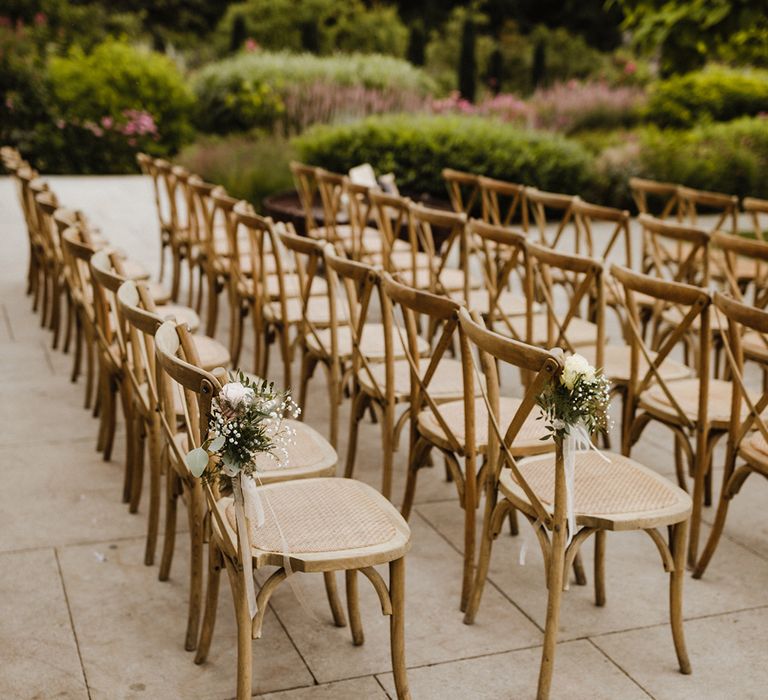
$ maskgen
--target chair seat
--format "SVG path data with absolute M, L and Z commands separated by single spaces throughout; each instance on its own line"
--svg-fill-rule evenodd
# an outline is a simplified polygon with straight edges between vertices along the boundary
M 749 463 L 754 469 L 767 476 L 768 476 L 768 443 L 762 433 L 757 430 L 741 441 L 739 448 L 739 456 Z
M 527 311 L 525 298 L 512 292 L 506 290 L 501 293 L 494 306 L 493 310 L 497 316 L 500 315 L 513 316 L 524 315 Z M 474 289 L 470 291 L 469 299 L 466 300 L 467 306 L 470 310 L 474 310 L 484 315 L 489 314 L 490 298 L 490 292 L 485 289 Z M 450 295 L 457 300 L 463 300 L 463 295 L 459 292 L 454 292 Z
M 755 358 L 768 358 L 768 337 L 754 330 L 751 330 L 744 333 L 742 340 L 742 349 L 746 355 Z
M 541 414 L 535 408 L 527 417 L 513 443 L 510 450 L 514 456 L 538 454 L 554 450 L 554 443 L 550 440 L 543 440 L 547 435 L 544 422 L 536 418 Z M 463 447 L 466 439 L 464 400 L 457 400 L 439 405 L 440 414 L 454 436 Z M 417 421 L 419 433 L 435 444 L 445 449 L 451 449 L 445 432 L 430 408 L 420 413 Z M 475 440 L 477 449 L 483 451 L 487 445 L 489 424 L 487 407 L 484 398 L 475 398 L 474 406 L 475 416 Z M 520 399 L 501 396 L 499 405 L 500 413 L 499 424 L 504 431 L 513 418 L 521 403 Z
M 603 351 L 603 359 L 602 368 L 605 376 L 609 378 L 613 383 L 626 384 L 630 381 L 631 365 L 631 348 L 626 345 L 605 345 Z M 691 369 L 685 365 L 666 358 L 659 368 L 659 373 L 666 382 L 690 377 L 692 373 Z M 596 367 L 596 346 L 587 346 L 579 351 L 592 365 Z M 642 379 L 650 366 L 641 352 L 639 366 L 639 374 Z M 655 360 L 657 353 L 649 351 L 650 359 Z
M 692 505 L 690 495 L 654 471 L 631 459 L 612 452 L 603 453 L 611 462 L 606 462 L 593 451 L 577 451 L 574 480 L 574 506 L 577 525 L 620 531 L 654 527 L 681 522 L 689 516 Z M 518 461 L 518 468 L 526 482 L 549 512 L 553 511 L 555 479 L 555 454 L 547 454 Z M 517 506 L 532 513 L 528 497 L 515 479 L 511 469 L 503 469 L 499 481 L 500 491 Z
M 597 338 L 597 326 L 591 322 L 578 318 L 573 318 L 569 323 L 566 329 L 566 337 L 573 347 L 579 347 L 595 345 Z M 533 335 L 532 344 L 543 347 L 548 345 L 548 319 L 546 313 L 533 314 Z M 508 318 L 509 322 L 519 339 L 525 340 L 526 332 L 526 316 L 512 316 Z M 503 320 L 495 320 L 493 326 L 493 330 L 508 337 L 514 337 Z M 554 333 L 555 339 L 559 331 L 555 325 Z
M 282 280 L 283 291 L 286 297 L 299 297 L 301 294 L 301 283 L 299 275 L 295 273 L 286 273 L 279 277 L 273 273 L 266 276 L 266 283 L 267 291 L 271 299 L 279 299 L 281 295 L 281 287 L 280 280 Z M 311 295 L 324 296 L 328 294 L 327 284 L 324 278 L 314 277 L 311 290 Z M 253 297 L 254 284 L 251 278 L 240 279 L 239 286 L 240 293 L 244 296 Z
M 154 303 L 159 306 L 170 303 L 171 297 L 170 290 L 160 282 L 153 282 L 151 281 L 146 284 Z
M 286 324 L 297 324 L 303 321 L 303 306 L 301 298 L 293 297 L 286 300 L 286 314 L 284 319 L 281 304 L 277 301 L 273 301 L 263 307 L 266 320 Z M 330 305 L 327 297 L 313 296 L 308 299 L 307 310 L 307 319 L 317 326 L 328 326 L 330 322 Z M 337 323 L 343 325 L 347 324 L 348 313 L 340 301 L 337 301 Z
M 708 391 L 708 418 L 715 428 L 727 430 L 731 417 L 732 383 L 721 379 L 710 379 Z M 693 422 L 698 421 L 699 382 L 698 378 L 676 380 L 670 388 L 676 401 L 688 419 Z M 640 397 L 640 408 L 660 417 L 676 423 L 681 423 L 678 413 L 660 386 L 656 385 L 643 392 Z M 745 418 L 749 407 L 743 402 L 742 407 L 742 414 Z M 752 396 L 753 401 L 758 401 L 758 396 Z
M 360 344 L 360 350 L 367 359 L 374 361 L 381 361 L 385 358 L 384 337 L 384 325 L 377 323 L 365 324 Z M 315 354 L 325 356 L 331 352 L 331 328 L 318 331 L 316 335 L 312 333 L 307 335 L 306 340 L 308 349 Z M 337 329 L 338 356 L 342 359 L 351 358 L 353 349 L 351 328 L 347 325 Z M 393 349 L 396 358 L 404 358 L 405 356 L 397 329 L 393 329 Z M 430 351 L 429 343 L 420 337 L 417 338 L 419 354 L 421 357 Z M 402 337 L 407 342 L 406 331 L 402 329 Z
M 452 296 L 457 292 L 463 292 L 465 281 L 465 275 L 462 270 L 454 268 L 444 268 L 440 273 L 439 278 L 440 284 L 446 292 Z M 416 271 L 414 284 L 412 273 L 408 272 L 402 274 L 404 281 L 408 284 L 414 286 L 419 289 L 430 290 L 432 281 L 432 276 L 428 268 L 419 268 Z M 469 285 L 471 290 L 481 287 L 481 282 L 470 279 Z
M 323 571 L 344 568 L 344 563 L 354 561 L 356 568 L 386 563 L 404 555 L 410 549 L 410 528 L 389 501 L 368 485 L 352 479 L 332 478 L 314 478 L 267 484 L 258 488 L 258 492 L 264 506 L 265 521 L 261 528 L 249 522 L 249 538 L 257 565 L 282 565 L 285 554 L 290 553 L 292 569 L 302 571 Z M 234 538 L 236 515 L 232 499 L 223 499 L 218 503 Z
M 447 358 L 442 358 L 428 386 L 430 396 L 436 401 L 447 401 L 463 397 L 462 366 L 461 362 Z M 410 365 L 406 359 L 394 361 L 394 394 L 397 401 L 407 400 L 410 396 Z M 385 385 L 386 363 L 377 363 L 370 366 L 370 374 L 364 367 L 358 374 L 358 380 L 362 389 L 367 393 L 376 396 L 378 393 L 371 379 L 372 374 L 380 390 L 384 391 Z M 424 358 L 420 364 L 420 370 L 424 372 L 428 364 L 428 359 Z
M 193 335 L 192 337 L 200 362 L 201 367 L 207 371 L 210 371 L 218 367 L 228 368 L 231 363 L 231 357 L 228 349 L 221 343 L 213 338 L 207 336 L 197 335 Z
M 150 275 L 149 271 L 139 262 L 129 258 L 123 261 L 123 271 L 126 278 L 135 281 L 145 280 L 149 279 Z
M 352 240 L 354 233 L 353 227 L 347 224 L 340 224 L 330 229 L 324 226 L 310 230 L 309 237 L 318 240 L 327 240 L 332 242 L 336 240 L 342 241 L 345 245 L 351 245 Z M 367 226 L 362 230 L 362 250 L 367 251 L 375 252 L 381 250 L 381 234 L 377 229 Z
M 732 257 L 733 261 L 733 275 L 738 282 L 746 282 L 755 280 L 761 268 L 760 262 L 755 259 L 737 255 Z M 728 279 L 725 272 L 728 268 L 723 251 L 718 248 L 710 252 L 712 264 L 711 267 L 712 273 L 712 277 L 717 280 Z M 762 268 L 762 273 L 766 270 L 764 262 Z
M 200 319 L 197 313 L 191 308 L 186 306 L 174 304 L 163 304 L 156 307 L 156 313 L 164 318 L 173 317 L 177 322 L 186 324 L 190 331 L 193 333 L 197 331 L 200 325 Z

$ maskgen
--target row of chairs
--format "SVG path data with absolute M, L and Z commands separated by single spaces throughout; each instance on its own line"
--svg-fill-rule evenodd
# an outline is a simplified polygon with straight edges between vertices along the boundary
M 206 439 L 210 403 L 227 379 L 226 368 L 232 365 L 227 348 L 209 337 L 192 333 L 200 321 L 193 309 L 173 305 L 157 306 L 154 296 L 158 287 L 147 282 L 144 269 L 132 263 L 92 228 L 83 214 L 60 207 L 51 189 L 13 148 L 0 151 L 5 168 L 15 177 L 33 251 L 42 257 L 31 262 L 30 291 L 36 295 L 35 307 L 45 294 L 36 290 L 59 286 L 71 312 L 64 328 L 75 327 L 93 364 L 99 387 L 93 408 L 101 417 L 98 446 L 109 460 L 116 426 L 118 395 L 126 425 L 127 447 L 123 499 L 135 513 L 142 496 L 147 441 L 149 461 L 149 502 L 145 565 L 154 564 L 162 503 L 166 511 L 159 579 L 168 580 L 174 555 L 179 499 L 186 508 L 190 541 L 189 602 L 184 648 L 195 653 L 196 664 L 206 661 L 214 629 L 221 569 L 226 569 L 234 598 L 238 630 L 237 698 L 252 697 L 252 639 L 260 638 L 262 622 L 272 593 L 291 572 L 322 573 L 335 625 L 346 626 L 346 618 L 337 590 L 336 571 L 345 571 L 348 615 L 354 644 L 364 643 L 358 596 L 357 573 L 369 578 L 379 597 L 384 615 L 390 616 L 392 660 L 398 698 L 409 698 L 404 649 L 404 558 L 410 547 L 410 531 L 404 520 L 385 498 L 360 481 L 333 478 L 338 458 L 332 446 L 306 423 L 289 420 L 296 442 L 287 448 L 286 464 L 278 464 L 269 454 L 259 457 L 259 487 L 261 498 L 269 504 L 266 524 L 249 532 L 250 551 L 245 551 L 238 537 L 232 498 L 189 474 L 183 455 Z M 251 620 L 244 577 L 244 557 L 251 557 L 254 569 L 277 567 L 258 590 L 256 618 Z M 54 314 L 45 310 L 56 296 L 49 293 L 42 305 L 45 325 Z M 389 566 L 389 584 L 374 567 L 381 564 Z M 55 269 L 44 256 L 50 250 L 56 263 Z

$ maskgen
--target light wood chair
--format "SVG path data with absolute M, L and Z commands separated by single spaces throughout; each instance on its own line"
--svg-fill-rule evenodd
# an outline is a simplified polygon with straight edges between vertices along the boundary
M 291 161 L 289 165 L 292 175 L 294 183 L 304 215 L 304 235 L 311 235 L 311 232 L 318 228 L 318 224 L 316 216 L 317 211 L 316 206 L 319 197 L 315 166 L 308 165 L 295 161 Z
M 383 274 L 382 282 L 385 303 L 393 306 L 384 318 L 393 317 L 397 309 L 404 320 L 408 348 L 407 363 L 409 371 L 410 393 L 408 404 L 410 431 L 407 479 L 401 512 L 408 519 L 414 500 L 419 469 L 427 465 L 432 450 L 436 449 L 443 455 L 448 473 L 456 486 L 460 504 L 464 511 L 464 550 L 463 579 L 460 606 L 463 611 L 468 601 L 472 583 L 475 551 L 475 517 L 479 496 L 486 470 L 477 468 L 477 460 L 485 451 L 482 426 L 487 413 L 478 395 L 479 387 L 470 380 L 471 365 L 465 346 L 465 340 L 458 331 L 459 302 L 408 287 Z M 551 449 L 551 445 L 541 439 L 543 434 L 541 422 L 527 426 L 527 437 L 516 447 L 526 453 L 533 454 Z M 422 316 L 436 329 L 431 354 L 425 358 L 418 358 L 419 340 L 417 328 Z M 446 352 L 457 340 L 461 351 L 461 360 L 446 357 Z M 518 399 L 505 399 L 504 410 L 513 412 L 517 409 Z
M 482 218 L 484 222 L 498 226 L 509 227 L 518 224 L 526 233 L 529 228 L 529 217 L 528 204 L 526 198 L 526 186 L 481 176 L 478 179 L 478 186 L 480 191 Z
M 525 191 L 525 198 L 528 205 L 530 214 L 529 218 L 538 236 L 539 242 L 552 248 L 557 248 L 565 243 L 569 236 L 576 238 L 578 234 L 575 227 L 573 207 L 576 196 L 543 191 L 532 187 L 527 187 Z M 554 225 L 554 231 L 549 230 Z
M 524 433 L 536 411 L 536 398 L 549 382 L 558 381 L 563 365 L 563 355 L 517 342 L 493 333 L 462 309 L 459 316 L 462 330 L 471 346 L 477 348 L 487 389 L 483 399 L 490 417 L 487 422 L 486 500 L 482 540 L 475 582 L 465 616 L 466 624 L 474 622 L 487 576 L 492 544 L 509 512 L 518 509 L 533 526 L 543 552 L 548 593 L 546 622 L 537 696 L 541 700 L 549 697 L 553 672 L 560 609 L 565 576 L 585 539 L 594 534 L 596 538 L 595 577 L 596 605 L 606 604 L 604 565 L 606 532 L 640 530 L 647 532 L 660 552 L 664 569 L 670 573 L 670 615 L 674 644 L 681 672 L 688 674 L 691 670 L 684 639 L 682 609 L 683 582 L 685 573 L 685 542 L 692 503 L 687 494 L 650 469 L 633 460 L 611 453 L 611 465 L 606 465 L 590 451 L 577 453 L 573 496 L 577 529 L 567 544 L 566 484 L 561 441 L 556 442 L 554 452 L 520 460 L 512 448 Z M 510 365 L 535 375 L 522 399 L 513 411 L 505 416 L 499 393 L 497 363 Z M 669 528 L 668 544 L 657 528 Z
M 204 493 L 211 515 L 208 580 L 205 611 L 195 662 L 202 663 L 207 659 L 215 624 L 220 570 L 226 568 L 234 600 L 238 631 L 237 699 L 244 700 L 252 695 L 252 640 L 261 637 L 263 620 L 270 597 L 290 572 L 323 572 L 326 579 L 337 571 L 345 571 L 350 622 L 354 644 L 361 645 L 364 640 L 357 590 L 357 573 L 361 572 L 372 582 L 381 602 L 383 614 L 391 616 L 391 641 L 393 668 L 398 699 L 409 699 L 404 650 L 404 606 L 405 602 L 404 557 L 410 547 L 410 530 L 395 509 L 373 489 L 359 482 L 344 479 L 318 478 L 264 484 L 258 487 L 259 496 L 268 503 L 265 525 L 250 528 L 247 538 L 252 551 L 242 552 L 232 500 L 221 496 L 218 489 L 187 474 L 195 493 Z M 189 362 L 183 328 L 167 322 L 156 333 L 157 358 L 162 370 L 163 391 L 167 393 L 177 388 L 183 391 L 185 410 L 185 431 L 188 447 L 199 446 L 207 435 L 210 406 L 220 387 L 220 379 Z M 257 598 L 258 611 L 252 621 L 245 592 L 243 559 L 250 556 L 255 570 L 270 566 L 278 567 L 260 588 Z M 375 567 L 382 564 L 389 564 L 390 578 L 388 587 Z
M 136 158 L 142 173 L 151 179 L 154 198 L 160 233 L 160 265 L 159 278 L 161 282 L 164 278 L 166 251 L 171 245 L 172 225 L 170 203 L 163 178 L 154 158 L 144 153 L 137 153 Z
M 693 574 L 694 578 L 701 578 L 713 555 L 722 534 L 730 504 L 750 475 L 757 474 L 768 478 L 768 427 L 765 419 L 768 406 L 768 394 L 765 385 L 761 394 L 757 395 L 746 385 L 744 369 L 745 354 L 742 339 L 752 335 L 758 335 L 764 339 L 768 333 L 768 311 L 757 309 L 717 292 L 713 295 L 713 309 L 716 325 L 722 328 L 726 344 L 725 348 L 727 362 L 733 382 L 726 454 L 722 485 L 717 511 L 711 532 L 700 558 L 696 563 Z M 768 357 L 764 348 L 760 360 L 764 373 L 768 363 Z M 737 462 L 743 462 L 738 468 Z
M 715 224 L 708 229 L 712 231 L 729 229 L 732 234 L 738 233 L 738 223 L 739 201 L 738 196 L 695 189 L 683 186 L 678 186 L 678 198 L 680 205 L 681 218 L 688 221 L 693 226 L 699 225 L 698 221 L 702 209 L 715 213 L 718 217 Z
M 658 279 L 613 265 L 611 275 L 623 289 L 632 351 L 630 375 L 623 419 L 622 452 L 628 456 L 644 430 L 653 421 L 668 428 L 674 436 L 674 452 L 678 483 L 686 489 L 685 461 L 693 478 L 692 500 L 693 504 L 688 559 L 692 566 L 696 559 L 703 506 L 711 501 L 712 456 L 715 445 L 728 430 L 733 382 L 711 378 L 710 295 L 703 289 L 678 282 Z M 655 348 L 656 356 L 651 360 L 650 348 L 642 336 L 638 306 L 635 295 L 656 298 L 662 304 L 674 304 L 680 316 L 679 320 Z M 681 343 L 687 344 L 692 377 L 667 381 L 659 370 Z M 642 356 L 648 367 L 643 372 L 640 362 Z
M 768 217 L 768 200 L 751 197 L 747 197 L 743 199 L 742 205 L 744 212 L 748 214 L 752 220 L 754 233 L 759 240 L 765 240 L 768 233 L 768 227 L 763 217 Z
M 632 176 L 629 180 L 629 188 L 639 213 L 652 215 L 663 220 L 672 217 L 680 220 L 681 214 L 678 188 L 678 184 L 656 181 Z
M 43 245 L 38 230 L 37 213 L 34 201 L 34 196 L 29 185 L 39 177 L 37 171 L 27 165 L 21 165 L 14 173 L 18 188 L 28 236 L 30 251 L 27 291 L 33 298 L 33 311 L 37 312 L 40 305 L 44 279 L 44 258 Z
M 480 204 L 480 194 L 479 177 L 477 174 L 456 170 L 449 168 L 442 169 L 442 176 L 445 181 L 452 207 L 455 213 L 462 213 L 469 217 L 472 214 L 476 206 Z

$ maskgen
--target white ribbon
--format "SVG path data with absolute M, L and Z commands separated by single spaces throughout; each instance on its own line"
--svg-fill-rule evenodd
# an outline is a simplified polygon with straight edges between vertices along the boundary
M 255 617 L 258 611 L 256 600 L 249 530 L 247 522 L 244 489 L 248 491 L 249 511 L 257 513 L 256 517 L 258 523 L 258 510 L 261 514 L 261 524 L 263 524 L 263 514 L 258 493 L 255 493 L 255 483 L 241 472 L 232 479 L 238 539 L 244 575 L 244 581 L 250 616 L 251 621 Z M 253 505 L 256 501 L 259 505 L 257 507 Z M 255 494 L 255 499 L 251 497 Z
M 580 451 L 593 449 L 606 463 L 612 462 L 591 441 L 590 436 L 582 422 L 569 426 L 568 434 L 563 438 L 563 454 L 566 500 L 566 518 L 567 524 L 566 547 L 570 544 L 576 532 L 576 519 L 574 502 L 576 453 Z

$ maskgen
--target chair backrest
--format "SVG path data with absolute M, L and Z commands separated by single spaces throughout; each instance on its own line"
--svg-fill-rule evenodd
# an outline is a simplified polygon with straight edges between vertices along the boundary
M 768 312 L 749 306 L 719 292 L 713 295 L 713 310 L 715 318 L 715 325 L 725 337 L 724 349 L 732 381 L 731 414 L 729 433 L 728 450 L 738 450 L 740 443 L 756 429 L 768 444 L 768 428 L 764 419 L 765 411 L 768 406 L 768 385 L 763 385 L 762 393 L 757 397 L 753 387 L 748 392 L 744 379 L 744 354 L 741 341 L 745 331 L 753 331 L 763 338 L 768 337 Z M 758 356 L 749 358 L 759 362 L 764 372 L 768 369 L 768 346 L 766 352 Z
M 167 202 L 168 216 L 166 231 L 172 239 L 180 235 L 187 226 L 188 218 L 186 184 L 189 175 L 187 171 L 182 168 L 162 159 L 156 159 L 154 162 L 158 177 L 160 196 L 160 202 Z
M 388 272 L 396 272 L 391 256 L 396 240 L 401 239 L 401 233 L 405 231 L 410 246 L 411 260 L 409 267 L 404 273 L 415 286 L 416 280 L 416 272 L 418 267 L 417 256 L 419 245 L 416 235 L 416 230 L 411 221 L 411 202 L 409 198 L 391 194 L 376 190 L 369 190 L 369 197 L 377 226 L 382 238 L 382 265 Z
M 90 260 L 96 249 L 93 245 L 85 241 L 81 226 L 73 226 L 64 230 L 61 237 L 63 256 L 65 267 L 70 270 L 69 278 L 72 288 L 73 299 L 79 304 L 85 316 L 83 320 L 90 325 L 95 324 L 95 312 L 93 302 L 93 294 L 91 280 Z
M 92 283 L 96 325 L 99 332 L 99 339 L 107 346 L 113 342 L 117 343 L 121 359 L 125 365 L 128 359 L 129 345 L 129 334 L 122 316 L 119 312 L 119 306 L 117 302 L 117 292 L 127 279 L 123 272 L 122 263 L 122 254 L 112 248 L 103 248 L 94 252 L 90 259 L 91 279 Z
M 703 288 L 658 278 L 632 271 L 624 267 L 612 265 L 609 283 L 615 285 L 614 291 L 617 298 L 623 298 L 626 311 L 627 332 L 631 351 L 630 381 L 628 386 L 627 401 L 631 406 L 642 393 L 653 384 L 657 384 L 665 395 L 670 406 L 670 411 L 676 414 L 682 423 L 690 428 L 694 427 L 675 397 L 674 383 L 666 380 L 659 369 L 670 356 L 673 350 L 681 344 L 686 345 L 689 351 L 691 369 L 697 372 L 699 383 L 699 405 L 698 416 L 699 424 L 706 424 L 710 365 L 711 336 L 710 331 L 710 296 Z M 654 341 L 653 353 L 642 333 L 636 294 L 655 299 L 654 314 L 662 313 L 672 306 L 679 310 L 678 317 L 666 324 L 665 332 Z M 641 356 L 645 362 L 645 370 L 641 373 Z
M 603 272 L 605 267 L 600 259 L 574 254 L 565 253 L 531 242 L 528 246 L 528 254 L 537 297 L 541 299 L 547 316 L 547 336 L 546 347 L 563 349 L 573 353 L 577 351 L 569 339 L 569 332 L 573 319 L 588 318 L 596 324 L 596 348 L 595 367 L 602 368 L 605 339 L 605 305 Z M 557 291 L 553 278 L 564 278 L 568 280 L 569 291 L 563 304 L 558 304 Z
M 58 200 L 54 193 L 46 188 L 36 192 L 34 199 L 37 212 L 36 216 L 40 237 L 46 257 L 53 263 L 58 265 L 62 262 L 59 235 L 59 230 L 53 219 L 53 215 L 59 207 Z
M 480 191 L 482 216 L 484 222 L 500 226 L 509 226 L 519 223 L 524 232 L 529 228 L 528 205 L 526 198 L 526 186 L 481 176 L 478 179 L 478 186 Z
M 516 481 L 525 492 L 539 520 L 550 529 L 557 525 L 565 527 L 565 478 L 561 443 L 556 441 L 555 497 L 552 515 L 541 501 L 518 468 L 512 449 L 515 439 L 532 411 L 536 409 L 538 396 L 550 382 L 557 381 L 563 366 L 562 352 L 544 350 L 497 334 L 487 328 L 477 317 L 473 317 L 463 307 L 459 312 L 460 327 L 469 353 L 474 348 L 478 353 L 485 385 L 483 397 L 489 417 L 486 457 L 486 477 L 491 488 L 496 487 L 502 467 L 511 468 Z M 501 421 L 498 363 L 510 365 L 533 377 L 515 413 L 505 426 Z M 476 375 L 480 370 L 470 356 L 470 391 L 476 384 Z
M 659 278 L 705 287 L 709 286 L 710 274 L 710 234 L 701 228 L 686 224 L 665 221 L 642 213 L 638 219 L 643 232 L 646 255 L 645 268 L 649 273 Z
M 531 219 L 537 230 L 540 242 L 554 248 L 559 246 L 570 228 L 575 237 L 576 231 L 574 227 L 573 204 L 576 199 L 576 196 L 542 191 L 532 187 L 527 187 L 525 191 L 525 197 L 528 204 Z M 552 234 L 547 230 L 549 221 L 555 225 L 555 230 Z
M 214 207 L 212 192 L 216 189 L 216 185 L 205 181 L 197 175 L 190 175 L 187 181 L 187 188 L 189 199 L 189 235 L 191 243 L 198 244 L 206 257 L 213 253 L 214 240 L 215 236 L 213 219 Z
M 630 224 L 630 213 L 626 210 L 592 204 L 584 201 L 577 197 L 572 205 L 577 233 L 573 252 L 606 261 L 612 259 L 628 267 L 632 268 L 632 242 Z M 595 224 L 603 225 L 608 229 L 604 232 L 595 231 Z
M 370 195 L 372 189 L 377 189 L 364 184 L 354 183 L 348 178 L 344 179 L 344 191 L 347 197 L 346 204 L 350 233 L 350 239 L 347 244 L 348 251 L 353 259 L 358 260 L 362 259 L 366 251 L 365 238 L 366 232 L 374 231 L 375 220 L 373 210 L 373 205 Z M 388 240 L 381 243 L 381 250 L 387 251 Z
M 479 176 L 472 173 L 446 168 L 442 171 L 443 180 L 445 180 L 448 191 L 451 204 L 455 212 L 469 215 L 478 203 L 480 191 L 479 188 Z
M 236 235 L 234 219 L 234 206 L 239 200 L 229 195 L 223 187 L 217 186 L 210 192 L 211 202 L 211 236 L 207 238 L 206 256 L 215 261 L 217 257 L 232 258 L 235 245 L 233 239 Z M 224 237 L 221 236 L 220 231 L 224 231 Z
M 323 223 L 324 239 L 334 243 L 342 241 L 337 232 L 337 225 L 342 224 L 347 224 L 348 216 L 346 204 L 346 183 L 347 179 L 345 175 L 330 172 L 318 167 L 315 172 L 315 176 L 323 210 Z
M 171 206 L 163 176 L 156 164 L 156 160 L 147 154 L 141 153 L 137 153 L 136 158 L 142 173 L 151 178 L 153 193 L 159 225 L 162 233 L 166 233 L 170 231 L 171 219 Z M 160 163 L 166 164 L 165 160 Z
M 292 161 L 289 165 L 304 214 L 305 222 L 305 233 L 307 234 L 317 227 L 314 210 L 315 197 L 318 189 L 318 185 L 316 177 L 316 167 Z
M 631 177 L 629 181 L 630 190 L 634 201 L 640 214 L 649 214 L 661 219 L 673 217 L 679 220 L 681 216 L 680 205 L 678 194 L 678 184 L 662 182 L 636 177 Z
M 753 229 L 756 236 L 759 240 L 766 240 L 766 235 L 768 235 L 768 224 L 766 224 L 765 219 L 768 219 L 768 199 L 760 199 L 752 197 L 746 197 L 742 203 L 743 210 L 750 215 L 753 225 Z
M 722 258 L 713 256 L 713 264 L 718 268 L 725 280 L 729 293 L 739 301 L 746 301 L 745 296 L 749 295 L 752 305 L 763 310 L 768 304 L 768 242 L 760 239 L 754 240 L 717 231 L 712 234 L 711 241 L 713 247 L 723 252 Z M 737 265 L 739 259 L 747 259 L 754 262 L 754 276 L 745 290 L 740 283 Z
M 429 257 L 429 291 L 436 294 L 445 294 L 446 290 L 441 279 L 442 273 L 452 267 L 464 272 L 463 293 L 465 301 L 469 298 L 470 280 L 469 250 L 466 232 L 467 216 L 463 213 L 449 212 L 444 210 L 431 208 L 413 202 L 410 206 L 411 224 L 416 235 L 411 236 L 412 245 L 415 240 Z
M 534 297 L 533 279 L 529 265 L 527 234 L 504 226 L 487 223 L 473 218 L 467 226 L 469 236 L 473 237 L 483 279 L 483 288 L 488 292 L 488 307 L 486 317 L 486 322 L 490 328 L 503 326 L 512 337 L 518 338 L 518 332 L 510 321 L 508 314 L 502 303 L 502 295 L 508 290 L 518 291 L 526 304 L 526 334 L 524 339 L 529 340 L 532 336 L 532 320 Z
M 680 203 L 682 219 L 687 219 L 691 225 L 696 225 L 702 208 L 720 215 L 715 224 L 709 228 L 710 231 L 719 230 L 724 230 L 729 227 L 731 233 L 737 234 L 738 230 L 738 219 L 739 201 L 737 196 L 688 188 L 681 185 L 678 189 L 678 198 Z

